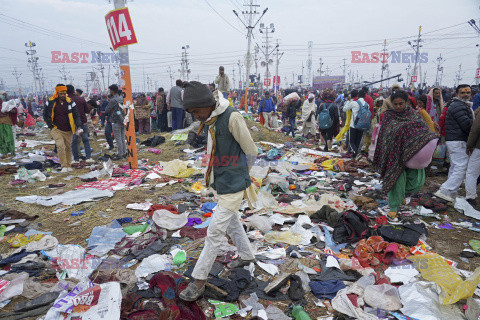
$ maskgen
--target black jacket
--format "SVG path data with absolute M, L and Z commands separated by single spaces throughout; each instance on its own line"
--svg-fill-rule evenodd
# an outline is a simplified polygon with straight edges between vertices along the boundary
M 297 109 L 296 106 L 296 102 L 291 101 L 293 102 L 288 103 L 286 110 L 286 117 L 289 118 L 295 118 L 296 116 Z
M 468 138 L 472 126 L 473 120 L 473 112 L 471 107 L 466 103 L 458 98 L 454 98 L 447 111 L 445 123 L 445 141 L 462 141 L 466 142 Z
M 82 122 L 76 105 L 74 101 L 70 99 L 67 99 L 67 113 L 68 118 L 67 121 L 69 123 L 73 133 L 82 126 Z M 56 99 L 54 100 L 48 100 L 43 114 L 44 120 L 50 130 L 54 128 L 52 121 L 52 110 L 55 103 Z M 73 127 L 71 126 L 73 121 Z

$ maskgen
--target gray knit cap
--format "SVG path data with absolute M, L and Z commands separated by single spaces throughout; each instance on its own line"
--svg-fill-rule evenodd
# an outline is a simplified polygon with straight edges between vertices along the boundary
M 202 83 L 195 81 L 190 81 L 183 84 L 184 91 L 183 98 L 183 106 L 184 110 L 192 108 L 204 108 L 216 105 L 216 100 L 213 95 L 208 86 Z

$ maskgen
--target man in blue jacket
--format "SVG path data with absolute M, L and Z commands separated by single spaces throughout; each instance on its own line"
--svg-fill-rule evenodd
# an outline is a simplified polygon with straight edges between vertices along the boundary
M 273 101 L 270 96 L 270 95 L 269 91 L 265 92 L 265 96 L 260 102 L 258 111 L 259 115 L 261 112 L 265 121 L 265 127 L 269 129 L 271 129 L 271 125 L 272 117 L 273 113 L 275 113 L 275 105 Z

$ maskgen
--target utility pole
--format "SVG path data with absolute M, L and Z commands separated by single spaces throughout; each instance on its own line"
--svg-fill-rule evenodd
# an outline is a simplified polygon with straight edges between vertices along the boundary
M 26 43 L 25 42 L 25 47 L 29 48 L 26 52 L 28 59 L 28 64 L 31 71 L 33 75 L 34 85 L 34 93 L 36 97 L 37 95 L 37 81 L 39 76 L 38 75 L 38 63 L 39 57 L 36 56 L 37 51 L 33 49 L 36 45 L 34 42 L 30 41 Z
M 460 83 L 460 82 L 462 79 L 462 73 L 461 69 L 462 67 L 462 63 L 461 65 L 460 63 L 459 68 L 456 74 L 455 87 L 457 87 Z
M 326 73 L 325 71 L 326 76 L 329 76 L 329 68 L 330 67 L 326 66 Z M 302 65 L 302 69 L 303 71 L 303 67 Z
M 472 19 L 468 22 L 477 33 L 479 36 L 480 34 L 480 27 L 479 27 L 474 19 Z M 479 69 L 480 71 L 480 50 L 477 56 L 477 73 Z M 476 75 L 475 79 L 476 85 L 480 85 L 479 84 L 480 77 L 479 79 Z M 477 43 L 476 47 L 480 49 L 480 47 Z M 442 72 L 443 74 L 443 69 Z
M 407 80 L 406 80 L 408 84 L 409 87 L 411 84 L 410 79 L 411 81 L 410 74 L 411 65 L 409 64 L 406 68 Z
M 249 9 L 241 12 L 244 17 L 244 20 L 240 18 L 239 14 L 234 10 L 233 11 L 236 16 L 240 20 L 247 30 L 247 51 L 245 59 L 246 73 L 246 85 L 250 82 L 249 78 L 250 74 L 251 60 L 251 55 L 250 51 L 252 38 L 254 29 L 258 23 L 268 10 L 268 8 L 265 9 L 255 23 L 253 23 L 254 19 L 254 16 L 258 14 L 257 8 L 261 6 L 254 4 L 254 0 L 250 0 L 250 1 L 243 5 Z
M 237 65 L 238 65 L 239 73 L 239 78 L 242 79 L 242 66 L 244 65 L 242 65 L 240 60 L 238 60 Z
M 346 73 L 346 58 L 344 58 L 343 61 L 343 67 L 342 65 L 343 72 L 343 76 L 345 79 Z
M 308 78 L 307 84 L 310 88 L 311 87 L 312 81 L 312 60 L 312 53 L 313 43 L 312 41 L 308 41 L 308 58 L 307 62 Z
M 279 79 L 280 81 L 279 72 L 279 64 L 280 60 L 284 53 L 283 51 L 280 55 L 279 50 L 279 41 L 277 38 L 276 53 L 276 75 L 275 73 L 276 84 L 274 90 L 275 88 L 275 96 L 277 96 L 277 94 L 279 87 Z
M 59 77 L 63 80 L 64 84 L 67 84 L 67 73 L 65 69 L 65 65 L 63 65 L 61 69 L 60 67 L 59 73 L 60 71 L 61 77 Z
M 258 58 L 259 48 L 257 44 L 255 47 L 254 55 L 255 67 L 255 79 L 256 79 L 255 83 L 255 87 L 259 86 L 258 85 L 259 78 L 258 71 Z
M 168 71 L 171 84 L 170 88 L 171 87 L 173 87 L 173 76 L 172 71 L 170 66 L 169 66 L 167 71 Z
M 188 56 L 187 49 L 189 49 L 189 45 L 184 45 L 186 46 L 182 46 L 182 50 L 181 69 L 179 69 L 180 74 L 181 72 L 181 77 L 182 81 L 185 81 L 185 72 L 187 81 L 189 80 L 189 75 L 190 71 L 188 67 Z
M 104 68 L 102 60 L 103 60 L 103 53 L 100 51 L 97 52 L 98 56 L 97 62 L 98 61 L 100 62 L 100 66 L 99 68 L 102 78 L 103 89 L 102 90 L 104 93 L 106 90 L 105 81 L 104 72 Z
M 263 52 L 265 56 L 265 60 L 261 62 L 262 66 L 266 67 L 265 75 L 265 79 L 270 77 L 269 65 L 273 62 L 270 58 L 270 54 L 274 51 L 270 51 L 269 37 L 269 33 L 270 34 L 275 32 L 275 28 L 273 23 L 272 22 L 269 26 L 265 26 L 264 23 L 261 23 L 259 32 L 263 34 L 264 34 L 265 39 L 263 47 L 265 49 Z M 268 89 L 269 85 L 268 87 L 267 85 L 267 91 Z
M 388 64 L 386 64 L 386 48 L 387 42 L 385 38 L 383 46 L 383 53 L 381 63 L 382 61 L 381 74 L 381 83 L 380 81 L 381 87 L 383 84 L 383 80 L 384 72 L 388 66 Z
M 413 41 L 417 44 L 412 44 L 409 40 L 408 43 L 412 48 L 415 52 L 415 61 L 413 73 L 413 76 L 419 76 L 418 83 L 420 83 L 420 87 L 422 85 L 421 76 L 421 65 L 419 60 L 420 54 L 420 49 L 422 46 L 420 43 L 422 42 L 421 37 L 421 32 L 422 28 L 420 25 L 419 28 L 417 40 Z M 418 67 L 417 69 L 417 65 L 418 63 Z
M 22 97 L 22 94 L 20 82 L 19 80 L 22 74 L 23 73 L 18 73 L 18 70 L 17 72 L 16 67 L 14 67 L 14 69 L 12 73 L 12 75 L 16 78 L 19 94 L 20 97 Z
M 232 75 L 233 85 L 232 89 L 235 90 L 235 66 L 233 66 L 232 69 Z M 241 77 L 240 78 L 241 80 Z
M 145 72 L 144 65 L 142 65 L 143 69 L 143 91 L 145 94 L 146 90 L 146 81 Z
M 91 75 L 88 71 L 86 74 L 85 86 L 86 84 L 86 91 L 88 97 L 89 94 L 89 82 L 91 79 Z
M 319 74 L 319 76 L 322 76 L 323 71 L 322 70 L 323 65 L 324 63 L 322 62 L 322 58 L 319 58 L 319 69 L 317 70 Z

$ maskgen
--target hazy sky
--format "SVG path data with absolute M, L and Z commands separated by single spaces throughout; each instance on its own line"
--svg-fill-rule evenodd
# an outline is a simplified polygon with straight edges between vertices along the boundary
M 461 82 L 473 83 L 477 60 L 480 37 L 466 22 L 475 18 L 480 25 L 479 0 L 411 0 L 397 1 L 375 0 L 301 0 L 257 0 L 258 12 L 268 9 L 261 22 L 275 25 L 275 31 L 271 36 L 272 43 L 279 39 L 279 48 L 284 54 L 280 61 L 279 70 L 282 87 L 303 71 L 307 78 L 308 41 L 312 41 L 312 76 L 318 74 L 319 58 L 323 59 L 323 71 L 328 68 L 330 75 L 343 75 L 343 59 L 346 58 L 346 74 L 359 75 L 363 80 L 380 79 L 381 64 L 351 63 L 352 57 L 351 51 L 378 52 L 382 51 L 383 39 L 387 39 L 387 52 L 398 51 L 410 54 L 413 50 L 407 42 L 416 38 L 419 25 L 422 25 L 423 40 L 421 51 L 428 54 L 428 62 L 422 65 L 422 74 L 426 71 L 427 84 L 434 83 L 436 73 L 436 59 L 440 54 L 445 58 L 442 84 L 453 85 L 458 67 L 462 64 Z M 175 79 L 179 77 L 181 46 L 189 45 L 190 79 L 211 82 L 217 73 L 219 65 L 223 65 L 231 80 L 235 71 L 236 87 L 239 79 L 238 61 L 244 65 L 247 45 L 245 28 L 233 13 L 232 8 L 240 13 L 246 0 L 137 0 L 127 2 L 139 44 L 129 46 L 133 89 L 144 90 L 144 75 L 155 85 L 170 88 L 169 66 Z M 73 52 L 110 51 L 110 42 L 105 24 L 104 16 L 114 5 L 105 0 L 0 0 L 0 77 L 10 89 L 18 87 L 12 73 L 14 66 L 21 74 L 20 81 L 23 86 L 31 86 L 34 78 L 28 68 L 24 44 L 30 40 L 36 43 L 41 67 L 48 86 L 60 82 L 62 64 L 51 63 L 51 51 Z M 75 86 L 85 88 L 86 73 L 98 68 L 98 64 L 65 64 L 65 69 L 72 78 Z M 405 80 L 408 63 L 393 63 L 389 62 L 391 75 L 402 73 Z M 110 68 L 110 80 L 108 79 L 109 67 L 105 65 L 105 84 L 116 82 L 113 63 Z M 264 39 L 256 27 L 253 43 L 263 44 Z M 259 66 L 259 73 L 264 74 L 266 69 Z M 245 66 L 240 70 L 245 76 Z M 274 74 L 274 63 L 271 68 Z

